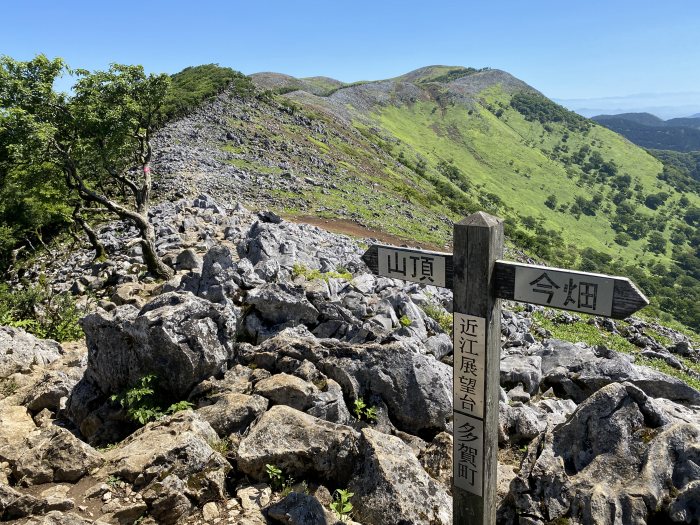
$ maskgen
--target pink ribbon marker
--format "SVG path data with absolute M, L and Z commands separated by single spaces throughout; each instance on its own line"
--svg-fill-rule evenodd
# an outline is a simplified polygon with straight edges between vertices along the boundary
M 143 168 L 144 173 L 149 173 L 151 171 L 149 166 L 147 166 Z

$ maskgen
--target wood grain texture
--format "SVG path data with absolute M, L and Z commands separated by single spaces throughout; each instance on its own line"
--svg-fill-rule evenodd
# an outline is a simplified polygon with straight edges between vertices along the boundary
M 618 319 L 623 319 L 649 304 L 649 300 L 628 278 L 617 276 L 605 276 L 614 280 L 614 287 L 611 317 Z M 514 300 L 516 267 L 535 266 L 500 260 L 495 263 L 495 293 L 500 299 Z M 592 275 L 603 275 L 557 268 L 553 270 L 568 272 L 579 276 Z M 545 302 L 539 303 L 534 303 L 549 306 Z
M 486 364 L 484 424 L 484 467 L 483 498 L 453 486 L 453 523 L 457 525 L 496 525 L 496 500 L 499 398 L 500 378 L 500 327 L 501 311 L 500 300 L 496 297 L 494 273 L 495 261 L 503 256 L 503 227 L 502 220 L 479 211 L 454 226 L 454 272 L 453 299 L 454 311 L 485 318 L 486 322 Z

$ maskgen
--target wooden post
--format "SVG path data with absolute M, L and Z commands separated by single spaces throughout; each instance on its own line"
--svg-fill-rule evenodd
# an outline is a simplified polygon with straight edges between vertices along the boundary
M 479 211 L 454 225 L 453 337 L 454 349 L 454 445 L 453 524 L 458 525 L 496 525 L 496 499 L 500 370 L 500 325 L 501 311 L 500 300 L 496 298 L 494 264 L 503 255 L 503 227 L 501 219 Z

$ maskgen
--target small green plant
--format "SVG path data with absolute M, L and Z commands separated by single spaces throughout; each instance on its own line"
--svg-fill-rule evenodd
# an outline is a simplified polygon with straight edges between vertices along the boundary
M 444 332 L 449 334 L 452 330 L 453 320 L 453 316 L 445 310 L 437 306 L 431 304 L 427 304 L 422 307 L 423 310 L 428 316 L 436 321 Z
M 277 490 L 283 487 L 284 483 L 284 478 L 283 471 L 275 465 L 271 464 L 265 464 L 265 470 L 273 490 Z
M 224 439 L 217 439 L 209 443 L 210 447 L 217 452 L 224 456 L 227 456 L 231 450 L 232 443 L 231 443 L 230 439 L 226 438 Z
M 177 412 L 192 409 L 194 406 L 194 404 L 185 400 L 184 400 L 171 404 L 165 412 L 167 414 L 173 414 Z
M 168 415 L 184 410 L 191 409 L 194 405 L 187 401 L 181 401 L 171 404 L 167 409 L 163 410 L 158 403 L 159 396 L 155 388 L 157 381 L 157 376 L 153 374 L 148 374 L 140 379 L 137 385 L 119 394 L 112 395 L 109 400 L 119 403 L 125 410 L 129 419 L 142 425 Z
M 117 476 L 111 475 L 106 479 L 106 484 L 110 486 L 113 489 L 120 485 L 121 482 L 122 484 L 122 480 Z
M 110 443 L 103 446 L 97 447 L 96 448 L 97 450 L 104 453 L 109 451 L 117 447 L 119 443 Z
M 336 489 L 333 495 L 333 500 L 330 504 L 331 510 L 336 513 L 341 521 L 345 521 L 349 518 L 353 508 L 353 504 L 349 500 L 355 495 L 347 490 Z
M 371 406 L 367 405 L 363 398 L 360 397 L 353 402 L 353 412 L 358 420 L 364 419 L 369 422 L 375 422 L 377 419 L 377 410 L 376 406 Z
M 403 327 L 407 327 L 411 325 L 412 323 L 411 319 L 406 315 L 403 315 L 399 320 L 400 325 Z

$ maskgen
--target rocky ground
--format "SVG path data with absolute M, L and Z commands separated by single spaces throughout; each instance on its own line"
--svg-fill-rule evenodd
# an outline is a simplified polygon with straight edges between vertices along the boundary
M 114 222 L 99 230 L 111 256 L 95 263 L 87 250 L 74 250 L 53 261 L 39 261 L 24 277 L 46 276 L 59 289 L 70 290 L 90 311 L 82 321 L 86 342 L 59 345 L 4 326 L 0 333 L 0 521 L 39 524 L 128 523 L 203 523 L 319 525 L 352 521 L 364 524 L 449 524 L 452 520 L 451 480 L 452 448 L 452 344 L 447 329 L 452 295 L 443 290 L 372 276 L 359 258 L 367 245 L 311 226 L 287 222 L 271 212 L 255 213 L 202 196 L 157 205 L 150 216 L 158 230 L 158 251 L 177 271 L 172 281 L 157 284 L 146 275 L 137 246 L 123 250 L 136 231 Z M 499 523 L 538 524 L 699 523 L 700 514 L 700 392 L 676 378 L 635 363 L 633 355 L 554 339 L 532 321 L 536 308 L 503 310 L 499 455 Z M 683 368 L 680 358 L 697 361 L 700 354 L 683 335 L 665 330 L 666 345 L 644 335 L 645 322 L 631 319 L 622 327 L 611 321 L 593 320 L 602 331 L 622 334 L 646 353 Z M 353 493 L 349 518 L 331 510 L 336 488 Z

